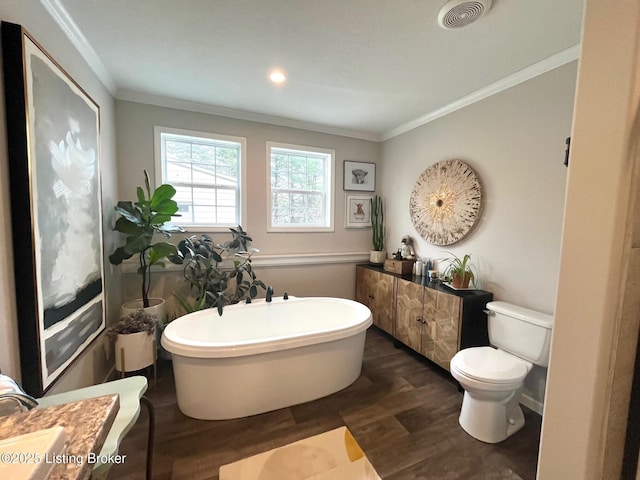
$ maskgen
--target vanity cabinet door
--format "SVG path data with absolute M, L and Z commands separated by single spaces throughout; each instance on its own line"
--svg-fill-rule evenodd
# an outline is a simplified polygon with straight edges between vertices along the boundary
M 392 335 L 394 334 L 394 318 L 393 314 L 394 298 L 394 276 L 358 266 L 356 269 L 356 300 L 365 305 L 371 310 L 374 324 L 386 332 Z
M 420 353 L 434 362 L 435 354 L 436 328 L 437 295 L 438 292 L 429 288 L 425 288 L 423 299 L 423 311 L 422 315 L 424 323 L 423 326 L 422 343 Z
M 425 321 L 423 332 L 421 353 L 434 362 L 447 370 L 450 369 L 450 360 L 458 350 L 460 325 L 462 306 L 462 298 L 431 289 L 425 289 L 423 308 L 423 317 Z
M 423 293 L 425 289 L 422 285 L 409 281 L 401 279 L 397 279 L 396 314 L 396 330 L 395 337 L 400 341 L 415 351 L 421 353 L 423 318 Z
M 478 290 L 463 293 L 451 292 L 445 287 L 424 285 L 414 278 L 404 278 L 371 267 L 358 265 L 356 269 L 356 300 L 368 306 L 372 312 L 374 324 L 404 344 L 446 370 L 450 371 L 450 361 L 459 349 L 474 346 L 488 345 L 487 323 L 484 311 L 487 302 L 491 301 L 494 296 L 490 292 Z

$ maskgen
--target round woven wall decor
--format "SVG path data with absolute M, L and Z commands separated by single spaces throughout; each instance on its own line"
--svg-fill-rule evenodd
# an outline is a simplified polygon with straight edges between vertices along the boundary
M 417 180 L 410 197 L 410 214 L 414 227 L 424 240 L 434 245 L 450 245 L 460 240 L 470 232 L 480 218 L 482 200 L 480 183 L 474 171 L 464 162 L 454 159 L 439 162 L 426 169 Z

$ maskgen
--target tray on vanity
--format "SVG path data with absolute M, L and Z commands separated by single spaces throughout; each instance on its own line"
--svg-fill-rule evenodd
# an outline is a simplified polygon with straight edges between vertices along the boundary
M 442 284 L 443 285 L 453 290 L 458 291 L 472 291 L 481 290 L 479 289 L 474 287 L 460 288 L 454 287 L 451 283 L 445 282 L 441 282 Z

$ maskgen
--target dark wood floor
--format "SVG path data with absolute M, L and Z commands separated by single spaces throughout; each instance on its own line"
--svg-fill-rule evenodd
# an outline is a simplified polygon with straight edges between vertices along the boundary
M 154 404 L 156 413 L 156 441 L 153 478 L 159 480 L 206 479 L 217 480 L 219 466 L 344 425 L 348 427 L 382 478 L 386 480 L 428 480 L 480 479 L 503 480 L 512 479 L 535 480 L 541 417 L 525 408 L 526 427 L 505 441 L 495 445 L 486 444 L 469 437 L 459 426 L 457 420 L 463 396 L 447 373 L 405 348 L 395 348 L 390 337 L 373 327 L 368 331 L 362 375 L 356 382 L 345 390 L 316 401 L 247 418 L 224 421 L 203 421 L 191 419 L 181 414 L 176 405 L 174 385 L 170 366 L 160 367 L 158 382 L 151 386 L 147 394 Z M 120 452 L 127 455 L 125 464 L 112 467 L 108 478 L 112 480 L 144 479 L 144 467 L 147 417 L 144 408 L 139 420 L 122 442 Z

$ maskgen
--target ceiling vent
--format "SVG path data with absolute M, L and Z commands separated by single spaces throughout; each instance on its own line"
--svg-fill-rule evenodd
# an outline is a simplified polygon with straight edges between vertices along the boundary
M 438 15 L 438 23 L 442 28 L 449 29 L 454 29 L 464 27 L 474 22 L 488 12 L 492 4 L 492 0 L 449 0 L 441 9 Z

